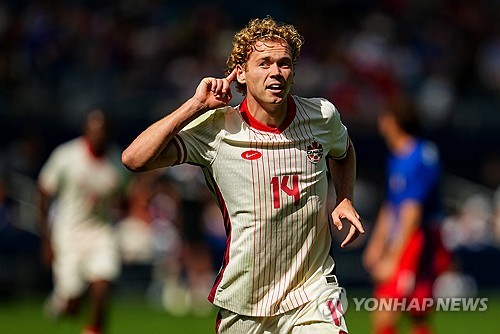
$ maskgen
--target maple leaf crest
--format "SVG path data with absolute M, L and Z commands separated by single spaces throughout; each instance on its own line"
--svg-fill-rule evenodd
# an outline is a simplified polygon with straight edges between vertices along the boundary
M 323 155 L 323 146 L 316 141 L 315 139 L 311 144 L 307 146 L 307 156 L 310 161 L 314 163 L 316 163 L 320 160 Z

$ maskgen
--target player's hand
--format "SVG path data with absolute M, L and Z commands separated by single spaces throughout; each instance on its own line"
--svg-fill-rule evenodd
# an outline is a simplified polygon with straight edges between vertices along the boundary
M 220 78 L 208 77 L 202 79 L 197 88 L 195 93 L 194 98 L 200 102 L 204 109 L 208 110 L 217 108 L 225 106 L 229 103 L 232 98 L 232 95 L 230 87 L 231 82 L 236 78 L 236 67 L 228 76 L 224 78 Z
M 337 205 L 331 214 L 332 222 L 336 226 L 338 230 L 342 230 L 343 226 L 343 221 L 348 220 L 351 224 L 349 231 L 346 237 L 341 244 L 342 248 L 356 240 L 360 234 L 364 234 L 365 232 L 359 215 L 354 208 L 350 200 L 346 198 Z
M 384 248 L 384 244 L 378 240 L 372 238 L 365 249 L 362 255 L 362 262 L 366 270 L 372 275 L 374 269 L 382 258 Z
M 397 263 L 394 259 L 390 257 L 386 257 L 377 263 L 374 267 L 371 273 L 374 280 L 378 283 L 382 283 L 387 281 L 391 278 L 396 274 L 397 267 Z

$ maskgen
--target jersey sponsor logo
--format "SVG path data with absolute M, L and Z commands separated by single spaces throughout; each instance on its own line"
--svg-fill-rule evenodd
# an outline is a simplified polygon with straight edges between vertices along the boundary
M 249 151 L 244 151 L 241 155 L 242 158 L 246 160 L 254 160 L 259 159 L 262 155 L 263 154 L 259 152 L 254 150 L 247 150 Z
M 323 148 L 322 144 L 319 144 L 315 139 L 311 144 L 307 146 L 307 157 L 312 163 L 316 163 L 320 160 L 323 155 Z

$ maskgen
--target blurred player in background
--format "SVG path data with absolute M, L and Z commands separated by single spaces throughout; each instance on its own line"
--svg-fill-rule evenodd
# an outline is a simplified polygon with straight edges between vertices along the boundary
M 88 286 L 90 295 L 90 318 L 82 333 L 87 334 L 98 334 L 104 332 L 108 296 L 110 285 L 118 276 L 120 269 L 120 260 L 113 229 L 110 223 L 112 203 L 120 184 L 120 172 L 116 157 L 109 144 L 108 123 L 102 110 L 96 109 L 91 111 L 85 119 L 84 135 L 61 145 L 54 150 L 40 172 L 39 177 L 40 198 L 39 203 L 40 215 L 39 219 L 44 263 L 52 265 L 54 280 L 54 290 L 46 305 L 46 311 L 55 316 L 64 314 L 75 315 L 79 312 L 81 299 Z
M 290 333 L 343 333 L 347 331 L 341 307 L 333 257 L 331 253 L 332 238 L 327 210 L 327 169 L 329 165 L 337 196 L 337 204 L 330 217 L 338 229 L 342 228 L 342 218 L 350 222 L 350 229 L 341 246 L 349 244 L 364 230 L 352 203 L 355 178 L 355 151 L 336 108 L 326 99 L 292 96 L 290 92 L 303 39 L 293 26 L 276 22 L 269 17 L 253 20 L 234 36 L 232 53 L 227 62 L 227 78 L 206 77 L 201 80 L 193 96 L 175 111 L 152 125 L 136 138 L 122 154 L 122 162 L 132 171 L 144 171 L 184 163 L 202 166 L 209 187 L 212 191 L 222 212 L 228 240 L 222 265 L 208 299 L 220 308 L 216 325 L 218 333 Z M 230 85 L 233 81 L 245 98 L 237 107 L 227 106 L 232 98 Z
M 378 129 L 386 143 L 390 153 L 387 162 L 387 172 L 385 200 L 380 209 L 373 232 L 363 256 L 364 264 L 376 284 L 374 294 L 376 298 L 405 298 L 409 303 L 415 298 L 419 305 L 423 305 L 423 298 L 432 298 L 432 288 L 438 269 L 446 264 L 446 257 L 440 244 L 438 231 L 441 215 L 439 194 L 440 172 L 440 160 L 438 150 L 434 144 L 416 136 L 419 130 L 419 125 L 416 112 L 409 100 L 401 99 L 385 109 L 378 118 Z M 401 310 L 376 310 L 373 317 L 374 332 L 378 334 L 396 333 Z M 431 328 L 428 323 L 428 308 L 412 308 L 410 314 L 412 321 L 412 333 L 432 333 Z

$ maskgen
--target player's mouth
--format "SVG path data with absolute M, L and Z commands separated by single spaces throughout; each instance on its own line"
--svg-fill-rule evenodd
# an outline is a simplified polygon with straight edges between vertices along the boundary
M 275 84 L 271 84 L 267 86 L 266 87 L 267 90 L 272 92 L 273 93 L 277 94 L 282 92 L 284 89 L 285 88 L 284 85 L 277 83 Z

